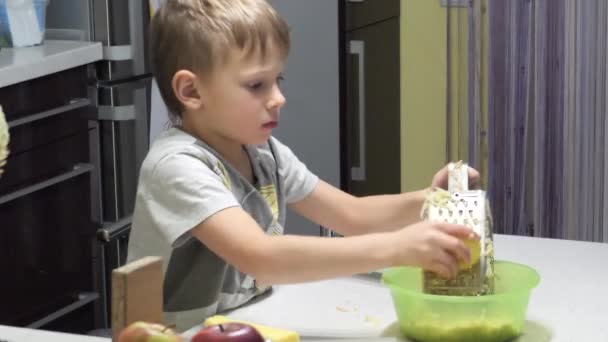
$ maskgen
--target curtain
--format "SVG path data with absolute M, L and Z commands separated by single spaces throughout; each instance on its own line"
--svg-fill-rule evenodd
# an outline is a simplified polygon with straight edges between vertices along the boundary
M 497 233 L 608 242 L 608 126 L 606 114 L 608 47 L 608 1 L 602 0 L 472 0 L 468 7 L 468 88 L 469 158 L 474 166 L 487 163 L 487 185 Z

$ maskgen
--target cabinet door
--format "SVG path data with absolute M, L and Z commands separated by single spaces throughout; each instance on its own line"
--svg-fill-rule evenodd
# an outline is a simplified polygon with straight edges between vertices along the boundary
M 399 38 L 399 20 L 396 18 L 354 31 L 347 35 L 347 91 L 346 110 L 347 158 L 349 171 L 348 192 L 359 196 L 400 192 L 400 61 Z
M 349 31 L 367 26 L 389 19 L 397 17 L 400 15 L 400 0 L 344 0 L 346 3 L 346 30 Z

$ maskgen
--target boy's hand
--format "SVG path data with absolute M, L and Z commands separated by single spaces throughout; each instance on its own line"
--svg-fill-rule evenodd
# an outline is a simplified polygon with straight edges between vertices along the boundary
M 437 188 L 448 189 L 448 167 L 447 165 L 436 173 L 433 178 L 431 186 L 433 188 L 439 187 Z M 480 175 L 478 171 L 472 167 L 468 167 L 469 185 L 469 189 L 478 189 L 480 185 Z
M 457 225 L 440 222 L 423 221 L 394 232 L 394 243 L 395 248 L 394 253 L 396 266 L 406 265 L 411 266 L 420 267 L 426 270 L 434 272 L 445 278 L 454 278 L 457 274 L 459 269 L 458 260 L 467 263 L 471 260 L 469 250 L 465 245 L 463 241 L 464 240 L 477 238 L 476 234 L 468 227 L 461 225 Z

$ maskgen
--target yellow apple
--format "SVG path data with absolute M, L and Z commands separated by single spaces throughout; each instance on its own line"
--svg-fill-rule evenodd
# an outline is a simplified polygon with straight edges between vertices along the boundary
M 127 327 L 119 334 L 117 342 L 181 342 L 182 338 L 169 328 L 161 324 L 137 321 L 131 324 Z
M 470 253 L 470 262 L 468 263 L 461 261 L 459 263 L 459 270 L 465 270 L 469 269 L 479 261 L 480 257 L 481 248 L 479 239 L 469 239 L 467 240 L 463 240 L 465 246 L 469 249 Z

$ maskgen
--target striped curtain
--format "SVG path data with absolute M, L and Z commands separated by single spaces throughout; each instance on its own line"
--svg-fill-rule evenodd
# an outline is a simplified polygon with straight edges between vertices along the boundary
M 608 242 L 608 124 L 607 115 L 608 29 L 608 0 L 472 0 L 469 6 L 468 54 L 469 58 L 469 158 L 477 163 L 487 160 L 488 190 L 498 233 Z M 486 45 L 482 40 L 485 33 L 489 39 Z M 485 45 L 488 50 L 481 54 L 479 49 Z M 487 156 L 483 155 L 483 146 L 487 146 Z M 478 89 L 485 84 L 487 93 Z

